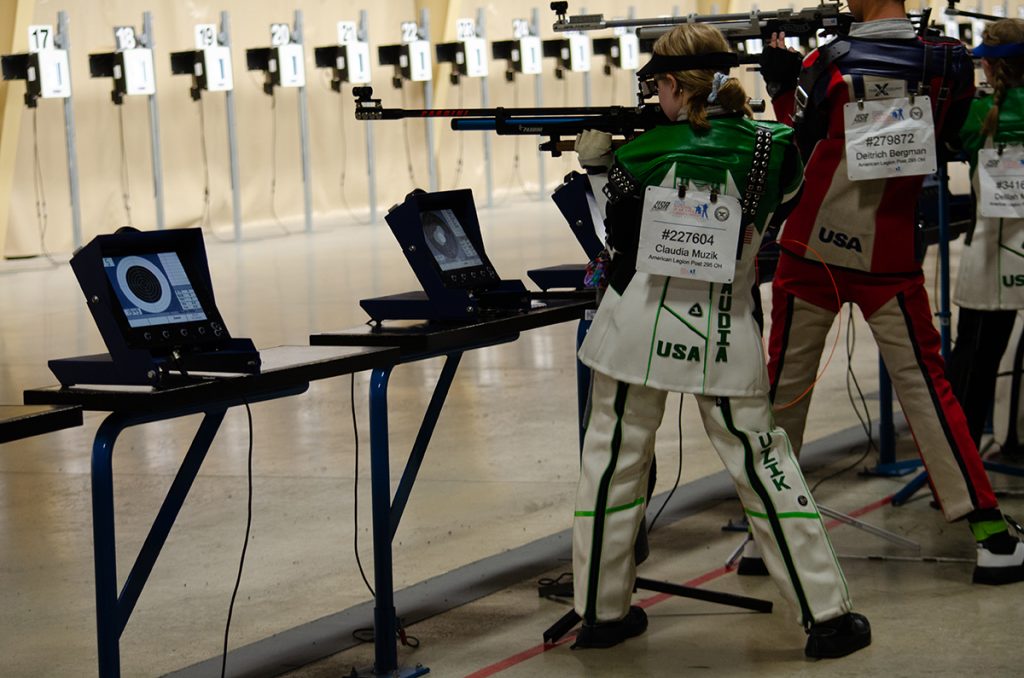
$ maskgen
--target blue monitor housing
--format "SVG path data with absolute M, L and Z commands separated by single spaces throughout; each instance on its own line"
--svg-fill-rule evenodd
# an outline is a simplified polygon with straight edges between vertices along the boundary
M 552 199 L 565 219 L 588 261 L 593 260 L 603 248 L 603 221 L 588 175 L 573 171 L 566 175 L 562 184 L 553 192 Z M 561 289 L 584 290 L 585 264 L 566 264 L 529 270 L 527 276 L 543 290 Z
M 463 189 L 430 193 L 418 189 L 408 195 L 403 203 L 392 208 L 385 218 L 421 285 L 422 291 L 361 300 L 360 304 L 373 320 L 404 319 L 449 320 L 471 318 L 483 312 L 513 312 L 528 309 L 530 304 L 528 292 L 520 280 L 501 280 L 486 255 L 471 189 Z
M 216 305 L 201 230 L 196 228 L 146 232 L 125 228 L 114 234 L 98 236 L 76 253 L 70 262 L 109 353 L 49 361 L 51 370 L 62 384 L 166 385 L 171 381 L 189 377 L 189 372 L 258 373 L 260 366 L 259 355 L 250 339 L 231 338 Z

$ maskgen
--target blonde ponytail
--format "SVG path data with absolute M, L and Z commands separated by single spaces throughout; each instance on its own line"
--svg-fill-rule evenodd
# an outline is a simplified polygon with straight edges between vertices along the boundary
M 993 89 L 993 104 L 983 122 L 981 129 L 982 135 L 986 137 L 994 137 L 998 129 L 998 123 L 1001 107 L 1005 102 L 1009 89 L 1019 86 L 1024 78 L 1024 57 L 1000 58 L 986 58 L 990 73 L 989 84 Z M 983 44 L 991 46 L 1024 42 L 1024 19 L 1003 19 L 989 24 L 984 30 L 982 38 Z
M 659 37 L 654 46 L 654 52 L 662 55 L 684 56 L 731 51 L 729 44 L 720 31 L 712 25 L 701 23 L 681 24 Z M 694 129 L 704 131 L 710 129 L 707 115 L 708 97 L 712 93 L 715 69 L 681 71 L 670 73 L 682 87 L 691 93 L 687 121 Z M 750 118 L 753 114 L 747 103 L 747 95 L 738 79 L 729 77 L 719 88 L 714 102 L 731 112 L 742 113 Z

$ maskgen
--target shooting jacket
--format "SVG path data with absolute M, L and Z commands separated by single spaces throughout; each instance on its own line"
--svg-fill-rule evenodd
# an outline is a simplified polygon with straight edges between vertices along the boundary
M 710 132 L 697 133 L 685 122 L 658 126 L 618 149 L 609 177 L 607 219 L 607 244 L 613 256 L 609 272 L 610 282 L 579 355 L 583 363 L 619 380 L 671 391 L 727 396 L 767 395 L 768 383 L 760 331 L 752 312 L 756 257 L 765 230 L 774 213 L 797 193 L 802 181 L 802 165 L 789 128 L 776 123 L 757 123 L 736 115 L 712 117 Z M 743 225 L 734 284 L 722 284 L 636 272 L 635 267 L 644 192 L 647 186 L 685 187 L 689 190 L 715 190 L 742 199 L 753 160 L 753 152 L 758 125 L 772 132 L 767 184 L 755 218 Z
M 920 268 L 916 223 L 917 200 L 925 177 L 917 176 L 852 181 L 848 178 L 845 139 L 844 104 L 864 100 L 885 99 L 913 92 L 930 95 L 940 157 L 945 146 L 954 141 L 967 113 L 974 90 L 972 61 L 960 41 L 942 37 L 914 37 L 911 22 L 895 20 L 854 24 L 848 37 L 840 37 L 806 55 L 798 83 L 807 102 L 798 107 L 794 90 L 780 93 L 772 100 L 778 120 L 795 126 L 799 145 L 807 166 L 803 198 L 787 220 L 780 245 L 785 252 L 814 262 L 879 274 L 916 273 Z
M 980 310 L 1005 310 L 1024 309 L 1024 220 L 981 217 L 980 211 L 976 211 L 976 220 L 971 234 L 966 240 L 960 260 L 960 269 L 953 301 L 960 306 Z M 967 120 L 959 135 L 970 160 L 972 185 L 975 196 L 980 196 L 979 179 L 977 169 L 979 149 L 994 148 L 1001 144 L 1012 146 L 1024 145 L 1024 86 L 1008 90 L 1006 101 L 1000 108 L 998 126 L 994 138 L 982 136 L 981 126 L 992 106 L 993 100 L 991 95 L 973 101 Z

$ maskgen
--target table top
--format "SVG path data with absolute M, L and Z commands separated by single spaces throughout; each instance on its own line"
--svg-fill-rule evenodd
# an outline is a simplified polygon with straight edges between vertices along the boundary
M 397 348 L 357 346 L 335 347 L 281 346 L 260 350 L 262 365 L 260 374 L 217 375 L 197 377 L 193 380 L 159 389 L 143 386 L 77 386 L 66 388 L 55 386 L 26 390 L 24 396 L 26 404 L 78 405 L 87 410 L 131 412 L 147 412 L 199 407 L 203 405 L 233 400 L 254 401 L 277 392 L 305 388 L 309 382 L 367 370 L 395 363 L 400 354 Z
M 24 438 L 82 425 L 83 421 L 82 409 L 76 406 L 22 405 L 0 405 L 0 444 Z
M 398 346 L 404 355 L 411 353 L 437 353 L 514 339 L 520 332 L 579 319 L 590 309 L 597 308 L 594 293 L 555 295 L 535 303 L 535 307 L 527 311 L 505 315 L 486 316 L 452 322 L 420 321 L 386 321 L 379 325 L 366 325 L 341 331 L 310 335 L 310 344 L 322 346 Z

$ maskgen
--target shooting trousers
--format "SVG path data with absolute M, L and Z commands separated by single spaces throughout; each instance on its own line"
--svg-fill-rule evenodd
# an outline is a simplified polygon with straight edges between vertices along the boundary
M 770 574 L 796 612 L 801 625 L 841 616 L 851 609 L 847 586 L 826 531 L 785 433 L 773 423 L 768 397 L 718 397 L 696 396 L 705 430 L 733 480 Z M 635 578 L 634 545 L 642 517 L 656 430 L 661 423 L 667 394 L 663 390 L 622 382 L 595 370 L 577 495 L 573 539 L 575 609 L 587 623 L 619 620 L 627 614 Z
M 946 519 L 952 522 L 975 509 L 996 508 L 997 503 L 961 408 L 946 377 L 940 350 L 940 337 L 933 324 L 923 274 L 903 277 L 877 275 L 832 268 L 842 302 L 857 303 L 867 320 L 888 371 Z M 810 399 L 827 335 L 839 310 L 834 288 L 824 267 L 783 253 L 773 286 L 769 373 L 776 421 L 787 433 L 797 454 L 803 439 Z M 794 403 L 806 391 L 806 396 Z

